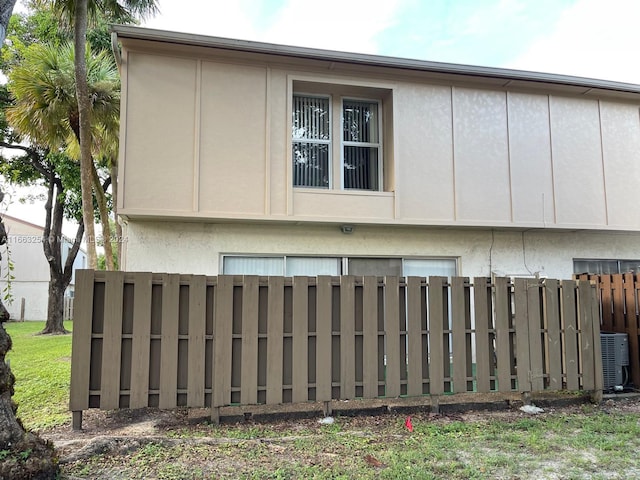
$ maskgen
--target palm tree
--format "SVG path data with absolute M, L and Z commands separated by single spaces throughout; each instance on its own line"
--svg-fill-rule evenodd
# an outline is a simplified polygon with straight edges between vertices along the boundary
M 136 18 L 142 18 L 157 13 L 157 0 L 38 0 L 42 3 L 50 3 L 56 11 L 74 27 L 74 43 L 77 54 L 75 61 L 76 91 L 79 115 L 80 158 L 83 216 L 88 238 L 87 242 L 89 267 L 95 269 L 97 265 L 97 260 L 95 244 L 92 192 L 92 169 L 93 161 L 91 157 L 91 105 L 88 86 L 86 79 L 87 71 L 85 52 L 87 26 L 90 21 L 94 21 L 100 14 L 121 23 L 132 23 Z M 107 232 L 103 232 L 104 236 L 108 239 Z M 93 185 L 97 191 L 98 186 Z

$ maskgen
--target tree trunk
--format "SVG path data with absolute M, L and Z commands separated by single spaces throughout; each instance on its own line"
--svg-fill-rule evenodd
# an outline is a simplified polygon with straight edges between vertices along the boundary
M 102 228 L 102 235 L 105 259 L 106 270 L 111 271 L 115 270 L 113 254 L 111 242 L 112 237 L 110 227 L 109 216 L 109 212 L 107 207 L 106 198 L 101 182 L 94 165 L 92 165 L 92 173 L 93 187 L 96 194 L 96 198 L 98 206 Z
M 87 236 L 87 248 L 88 268 L 97 269 L 97 260 L 92 188 L 92 173 L 91 134 L 90 101 L 87 77 L 85 51 L 86 53 L 87 7 L 87 0 L 78 0 L 76 3 L 74 25 L 75 67 L 76 93 L 79 114 L 80 136 L 80 164 L 83 218 Z
M 118 165 L 116 159 L 112 159 L 110 169 L 112 193 L 112 197 L 116 234 L 116 247 L 115 258 L 117 262 L 117 269 L 120 270 L 122 263 L 122 244 L 123 240 L 122 226 L 119 221 L 117 213 L 118 209 Z
M 13 11 L 15 5 L 17 0 L 0 0 L 0 48 L 4 43 L 6 37 L 6 33 L 9 21 Z
M 57 273 L 58 272 L 51 271 L 51 278 L 49 282 L 49 292 L 48 303 L 47 320 L 44 329 L 39 333 L 44 334 L 66 334 L 70 332 L 64 328 L 64 294 L 67 287 Z

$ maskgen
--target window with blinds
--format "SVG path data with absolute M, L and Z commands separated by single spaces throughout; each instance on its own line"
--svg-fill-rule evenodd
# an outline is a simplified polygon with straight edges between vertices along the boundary
M 352 100 L 343 100 L 343 107 L 343 188 L 348 189 L 373 190 L 379 190 L 380 178 L 380 170 L 379 165 L 380 153 L 378 103 Z
M 381 189 L 382 181 L 382 157 L 380 109 L 378 101 L 368 101 L 349 99 L 342 99 L 338 96 L 327 96 L 294 94 L 292 105 L 292 145 L 293 183 L 294 187 L 320 188 L 335 188 L 334 185 L 347 189 L 368 190 L 377 191 Z M 342 138 L 334 143 L 331 131 L 342 131 Z M 341 111 L 339 118 L 333 119 L 332 110 Z
M 329 188 L 330 181 L 331 136 L 330 103 L 329 98 L 294 95 L 293 100 L 293 116 L 292 127 L 293 149 L 293 185 L 297 187 L 312 187 Z

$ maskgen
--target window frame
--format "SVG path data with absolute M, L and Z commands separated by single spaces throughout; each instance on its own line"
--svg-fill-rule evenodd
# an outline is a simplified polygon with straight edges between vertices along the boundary
M 384 167 L 384 150 L 383 146 L 384 138 L 384 126 L 382 121 L 384 113 L 381 99 L 374 99 L 365 97 L 349 96 L 341 96 L 340 99 L 340 164 L 340 189 L 344 191 L 377 192 L 383 191 L 384 181 L 383 173 Z M 367 189 L 345 188 L 345 176 L 344 172 L 345 164 L 345 147 L 348 146 L 375 148 L 377 149 L 377 170 L 376 189 Z M 375 103 L 377 106 L 377 131 L 378 143 L 344 141 L 344 135 L 345 115 L 344 111 L 345 101 L 351 101 L 365 103 Z
M 395 132 L 394 127 L 394 98 L 397 88 L 397 84 L 381 81 L 355 80 L 321 75 L 287 74 L 288 88 L 287 99 L 287 156 L 288 188 L 293 196 L 295 192 L 304 193 L 354 195 L 394 195 L 396 182 L 394 159 Z M 293 138 L 294 95 L 313 97 L 331 97 L 330 108 L 332 136 L 330 167 L 331 175 L 328 188 L 311 186 L 295 185 L 294 143 L 298 140 Z M 377 165 L 377 189 L 364 189 L 344 188 L 344 156 L 345 146 L 343 140 L 343 99 L 376 103 L 378 111 L 377 124 L 379 143 L 359 143 L 359 145 L 375 148 L 378 156 Z

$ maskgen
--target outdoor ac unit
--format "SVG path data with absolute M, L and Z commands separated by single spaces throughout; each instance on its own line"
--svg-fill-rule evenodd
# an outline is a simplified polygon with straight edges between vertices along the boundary
M 625 373 L 625 369 L 629 364 L 628 336 L 624 333 L 601 333 L 601 345 L 603 365 L 604 390 L 612 389 L 617 386 L 623 386 L 628 377 Z

